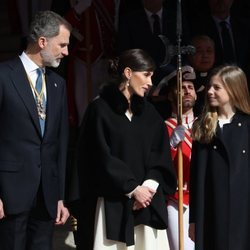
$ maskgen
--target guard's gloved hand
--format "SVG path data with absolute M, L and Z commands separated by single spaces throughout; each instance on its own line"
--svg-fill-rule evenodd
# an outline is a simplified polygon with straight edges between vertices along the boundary
M 173 131 L 173 132 L 170 138 L 170 145 L 175 148 L 176 148 L 179 143 L 184 140 L 185 136 L 185 132 L 187 128 L 183 125 L 178 125 Z

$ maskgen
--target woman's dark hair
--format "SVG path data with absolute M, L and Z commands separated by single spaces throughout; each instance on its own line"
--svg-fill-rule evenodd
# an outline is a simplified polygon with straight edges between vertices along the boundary
M 109 71 L 110 75 L 118 81 L 122 81 L 124 78 L 123 73 L 125 68 L 128 67 L 133 71 L 140 71 L 138 72 L 147 71 L 154 71 L 155 69 L 155 63 L 154 61 L 144 50 L 140 49 L 132 49 L 124 51 L 119 57 L 118 57 L 114 59 L 110 60 Z

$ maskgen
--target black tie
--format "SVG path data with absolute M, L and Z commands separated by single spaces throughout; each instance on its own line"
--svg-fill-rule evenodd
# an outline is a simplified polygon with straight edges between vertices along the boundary
M 234 50 L 232 42 L 232 40 L 229 29 L 226 22 L 225 21 L 221 21 L 223 22 L 220 22 L 221 28 L 221 33 L 223 49 L 224 58 L 224 62 L 226 63 L 230 63 L 235 62 Z
M 161 33 L 160 23 L 159 16 L 156 14 L 152 14 L 152 18 L 154 19 L 153 22 L 153 34 L 156 36 L 160 35 Z

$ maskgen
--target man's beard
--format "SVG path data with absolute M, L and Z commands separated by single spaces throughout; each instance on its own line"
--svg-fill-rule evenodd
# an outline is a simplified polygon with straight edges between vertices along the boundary
M 48 66 L 56 68 L 60 65 L 60 60 L 57 60 L 54 58 L 53 57 L 48 50 L 49 49 L 45 49 L 41 51 L 41 55 L 43 60 L 44 65 L 47 66 Z
M 195 104 L 195 100 L 191 100 L 193 101 L 186 101 L 182 102 L 182 105 L 183 109 L 187 110 L 193 108 Z

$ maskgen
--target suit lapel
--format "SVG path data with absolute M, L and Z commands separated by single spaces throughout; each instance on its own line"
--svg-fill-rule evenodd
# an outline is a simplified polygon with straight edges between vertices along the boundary
M 12 81 L 24 104 L 26 108 L 30 114 L 31 118 L 33 121 L 36 128 L 39 132 L 40 136 L 41 135 L 41 131 L 39 121 L 36 105 L 34 97 L 27 77 L 26 72 L 19 58 L 18 58 L 14 61 L 13 68 L 14 72 L 12 76 Z
M 55 116 L 54 117 L 55 112 L 57 96 L 57 92 L 58 84 L 54 81 L 52 77 L 50 77 L 50 73 L 47 69 L 48 72 L 46 74 L 46 81 L 47 99 L 46 118 L 45 133 L 44 135 L 45 137 L 47 133 L 50 129 L 52 123 L 53 125 L 53 120 Z

